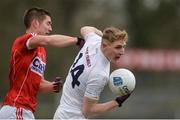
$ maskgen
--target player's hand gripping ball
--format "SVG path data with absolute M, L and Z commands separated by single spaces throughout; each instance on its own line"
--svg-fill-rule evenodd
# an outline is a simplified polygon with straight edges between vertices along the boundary
M 128 94 L 132 94 L 130 93 L 134 90 L 136 82 L 134 74 L 129 70 L 127 69 L 121 68 L 123 69 L 119 69 L 115 70 L 110 74 L 109 85 L 110 90 L 116 95 L 119 96 L 123 96 Z

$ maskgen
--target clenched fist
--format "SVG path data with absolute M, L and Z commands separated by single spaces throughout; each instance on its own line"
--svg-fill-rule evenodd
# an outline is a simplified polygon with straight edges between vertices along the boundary
M 58 93 L 62 87 L 64 83 L 64 82 L 61 77 L 56 77 L 53 83 L 53 91 L 57 93 Z

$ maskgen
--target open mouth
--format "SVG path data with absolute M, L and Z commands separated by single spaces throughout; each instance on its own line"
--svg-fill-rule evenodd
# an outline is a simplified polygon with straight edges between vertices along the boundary
M 121 56 L 116 56 L 115 58 L 116 60 L 121 58 L 119 57 Z

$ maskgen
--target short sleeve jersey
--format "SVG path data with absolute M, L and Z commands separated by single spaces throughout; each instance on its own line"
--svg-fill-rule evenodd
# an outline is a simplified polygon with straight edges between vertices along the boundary
M 95 100 L 99 100 L 100 93 L 101 93 L 108 81 L 109 74 L 110 70 L 110 63 L 104 55 L 100 49 L 102 38 L 93 32 L 88 34 L 85 37 L 86 42 L 83 47 L 78 54 L 73 64 L 70 69 L 66 79 L 66 81 L 63 88 L 63 91 L 58 110 L 59 112 L 58 116 L 63 119 L 75 118 L 84 118 L 84 117 L 81 111 L 82 107 L 83 97 L 85 96 L 91 99 Z
M 34 49 L 28 49 L 26 45 L 27 40 L 28 40 L 35 36 L 35 34 L 31 33 L 27 33 L 22 36 L 18 37 L 14 42 L 11 49 L 10 69 L 9 73 L 10 87 L 7 94 L 5 98 L 4 104 L 17 107 L 21 107 L 32 111 L 33 113 L 35 110 L 36 104 L 37 104 L 36 100 L 36 96 L 39 89 L 40 82 L 44 74 L 46 63 L 46 52 L 44 48 L 42 47 L 38 47 Z

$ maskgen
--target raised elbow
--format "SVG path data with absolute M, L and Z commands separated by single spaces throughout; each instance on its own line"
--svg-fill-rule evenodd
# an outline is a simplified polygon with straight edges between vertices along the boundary
M 94 32 L 94 27 L 89 26 L 85 26 L 81 28 L 80 31 L 80 32 L 83 37 L 87 34 L 91 32 Z
M 80 33 L 83 37 L 84 35 L 87 30 L 86 31 L 87 27 L 88 26 L 85 26 L 80 29 Z

